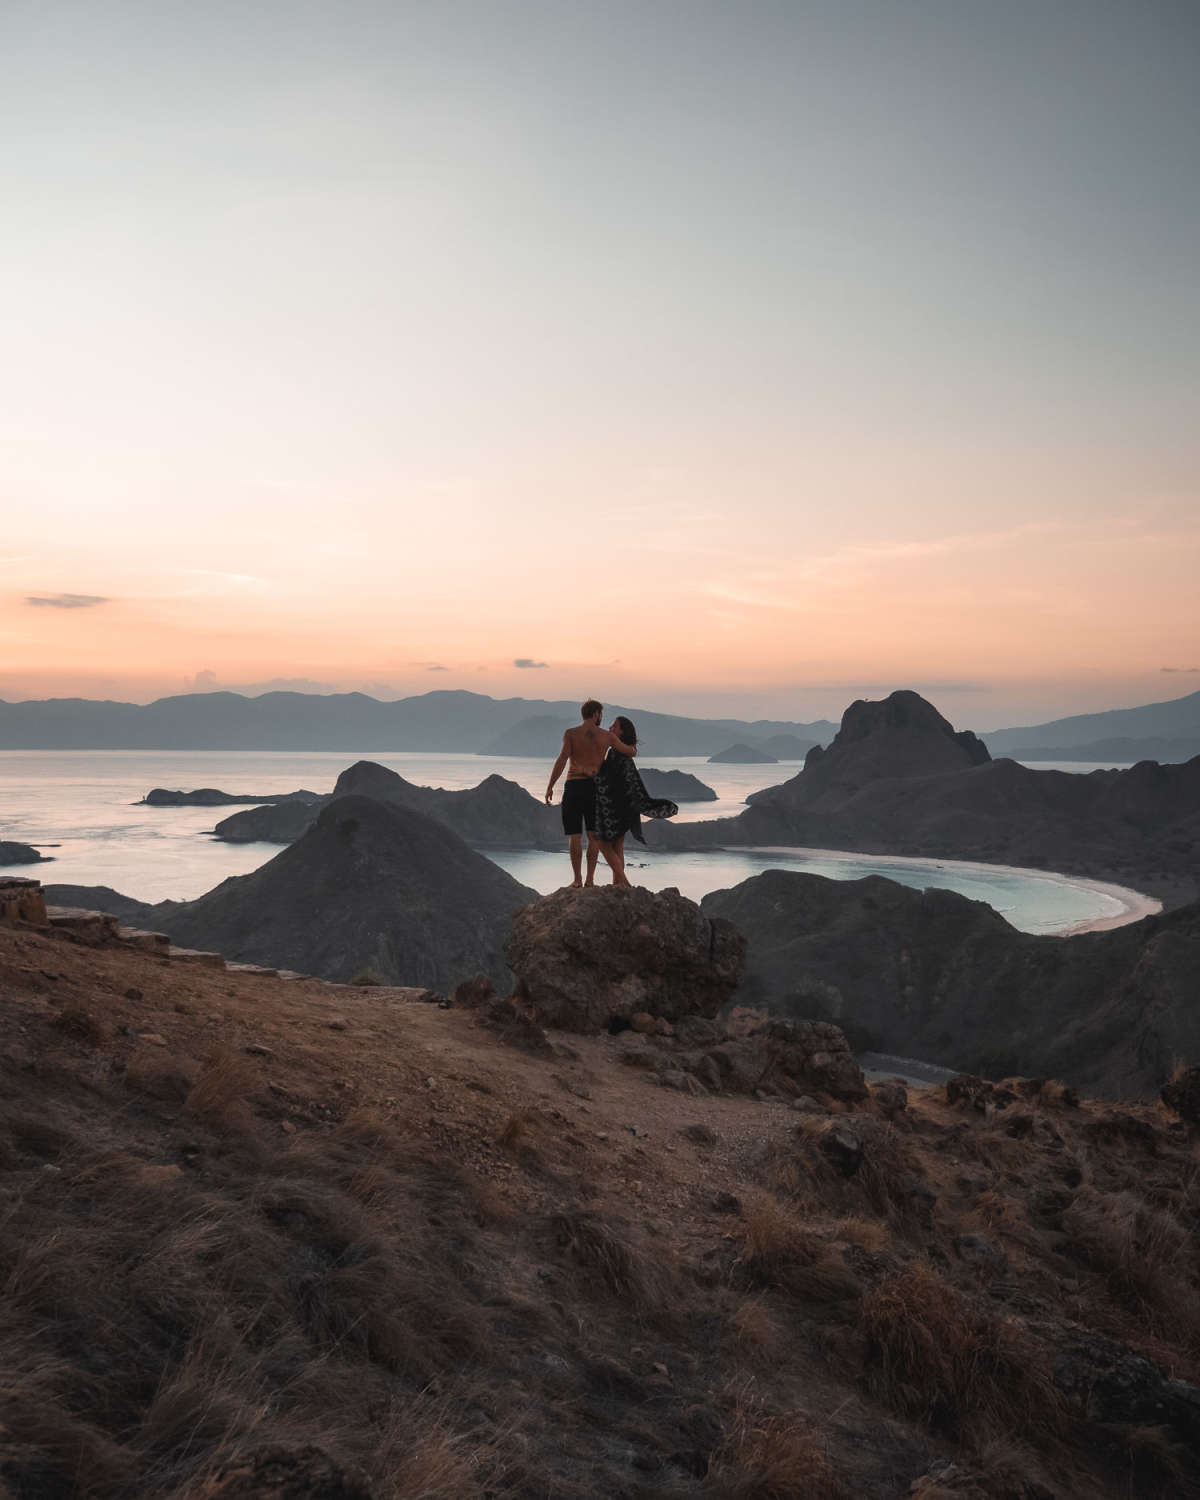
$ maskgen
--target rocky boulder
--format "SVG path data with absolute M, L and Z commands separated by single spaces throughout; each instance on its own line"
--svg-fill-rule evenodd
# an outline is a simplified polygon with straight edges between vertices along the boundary
M 709 764 L 774 764 L 778 762 L 778 758 L 760 747 L 748 745 L 743 742 L 739 742 L 707 757 Z
M 870 1091 L 843 1032 L 835 1025 L 818 1021 L 773 1020 L 745 1035 L 723 1039 L 715 1045 L 675 1060 L 675 1065 L 695 1075 L 710 1091 L 795 1096 L 816 1093 L 852 1103 L 867 1099 Z M 676 1034 L 680 1041 L 687 1035 L 682 1026 Z
M 706 918 L 697 905 L 672 889 L 657 894 L 635 886 L 586 889 L 564 889 L 530 904 L 515 915 L 507 948 L 508 963 L 517 979 L 516 995 L 542 1025 L 596 1033 L 639 1012 L 671 1021 L 693 1014 L 712 1018 L 733 994 L 741 974 L 746 941 L 727 920 Z
M 1179 1067 L 1160 1090 L 1160 1097 L 1164 1105 L 1191 1126 L 1200 1125 L 1200 1066 Z
M 0 841 L 0 866 L 10 866 L 43 862 L 47 857 L 40 854 L 37 849 L 32 846 L 20 842 L 10 841 Z
M 661 770 L 651 767 L 640 768 L 641 777 L 649 795 L 654 798 L 671 800 L 677 803 L 712 801 L 718 800 L 717 792 L 694 775 L 677 769 Z

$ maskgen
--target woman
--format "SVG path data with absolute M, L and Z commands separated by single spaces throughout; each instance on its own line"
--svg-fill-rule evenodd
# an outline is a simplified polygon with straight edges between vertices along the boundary
M 641 842 L 645 842 L 641 829 L 641 816 L 658 819 L 674 817 L 678 811 L 677 805 L 669 800 L 651 798 L 647 792 L 632 757 L 616 753 L 610 749 L 595 779 L 596 793 L 596 839 L 601 852 L 612 869 L 614 885 L 630 885 L 624 871 L 624 838 L 628 832 Z M 636 728 L 626 716 L 616 716 L 609 728 L 623 743 L 637 747 Z

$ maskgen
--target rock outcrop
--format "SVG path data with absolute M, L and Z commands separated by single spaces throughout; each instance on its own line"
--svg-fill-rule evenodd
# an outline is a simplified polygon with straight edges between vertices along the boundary
M 39 882 L 31 879 L 0 877 L 0 922 L 30 922 L 40 924 L 46 921 L 47 915 L 45 894 Z
M 232 794 L 213 788 L 201 788 L 188 791 L 154 788 L 142 800 L 143 805 L 156 806 L 216 806 L 258 804 L 285 804 L 296 802 L 310 805 L 324 800 L 319 794 L 303 789 L 294 792 L 256 795 L 248 794 Z
M 303 835 L 315 822 L 321 808 L 329 799 L 321 799 L 320 804 L 308 804 L 300 802 L 284 802 L 245 809 L 224 819 L 215 826 L 214 833 L 217 838 L 232 843 L 268 842 L 282 844 L 290 844 Z
M 777 763 L 778 757 L 759 747 L 749 745 L 743 742 L 739 742 L 707 757 L 710 764 L 768 764 Z
M 654 798 L 665 798 L 678 803 L 712 801 L 718 800 L 718 793 L 692 774 L 677 769 L 661 770 L 650 767 L 639 767 L 640 774 L 649 795 Z
M 713 1017 L 732 995 L 741 974 L 745 942 L 730 922 L 705 916 L 697 905 L 671 889 L 657 894 L 634 886 L 590 889 L 565 889 L 527 905 L 514 919 L 506 952 L 517 981 L 515 1000 L 530 1009 L 540 1024 L 584 1032 L 598 1032 L 640 1013 L 670 1022 L 689 1015 Z
M 716 1037 L 713 1045 L 684 1052 L 673 1059 L 674 1066 L 685 1069 L 711 1092 L 734 1092 L 758 1096 L 779 1095 L 794 1097 L 817 1093 L 847 1102 L 864 1101 L 870 1093 L 842 1029 L 827 1022 L 777 1019 L 744 1035 Z M 687 1046 L 686 1028 L 679 1044 Z
M 456 790 L 416 786 L 388 768 L 371 761 L 359 761 L 341 773 L 330 796 L 306 808 L 290 801 L 252 809 L 225 818 L 214 830 L 217 837 L 230 842 L 293 842 L 315 822 L 321 808 L 347 796 L 362 795 L 380 802 L 414 809 L 453 829 L 472 846 L 559 849 L 562 845 L 561 823 L 557 811 L 542 804 L 516 783 L 494 774 L 472 789 Z
M 446 990 L 479 971 L 504 984 L 507 978 L 502 952 L 512 913 L 537 896 L 469 847 L 445 825 L 411 809 L 354 795 L 337 798 L 322 810 L 314 827 L 292 846 L 249 875 L 230 878 L 194 902 L 160 904 L 152 909 L 153 922 L 179 944 L 198 949 L 215 949 L 229 959 L 294 969 L 345 982 L 365 971 L 384 982 Z
M 704 913 L 733 922 L 748 939 L 747 964 L 739 998 L 782 1014 L 829 1019 L 845 1029 L 856 1047 L 909 1055 L 995 1077 L 1019 1073 L 1049 1075 L 1102 1093 L 1151 1094 L 1166 1080 L 1175 1058 L 1200 1055 L 1200 1018 L 1194 1000 L 1200 989 L 1200 903 L 1112 930 L 1063 938 L 1019 933 L 989 906 L 945 890 L 918 891 L 879 877 L 844 882 L 796 872 L 770 871 L 703 899 Z
M 12 866 L 44 862 L 48 857 L 43 855 L 34 847 L 21 842 L 11 841 L 0 841 L 0 866 Z
M 84 886 L 64 883 L 46 885 L 45 892 L 47 901 L 53 906 L 98 911 L 113 915 L 124 921 L 152 926 L 155 908 L 153 904 L 141 902 L 105 886 Z
M 781 844 L 922 857 L 964 859 L 1064 871 L 1140 886 L 1176 906 L 1200 896 L 1196 859 L 1200 849 L 1200 757 L 1179 765 L 1139 764 L 1125 771 L 1096 771 L 1087 775 L 1029 769 L 1011 760 L 989 760 L 986 746 L 971 733 L 959 733 L 918 694 L 903 691 L 880 703 L 856 703 L 848 709 L 838 735 L 826 751 L 810 751 L 803 770 L 788 781 L 750 795 L 746 811 L 735 818 L 651 827 L 647 836 L 651 846 L 674 849 Z

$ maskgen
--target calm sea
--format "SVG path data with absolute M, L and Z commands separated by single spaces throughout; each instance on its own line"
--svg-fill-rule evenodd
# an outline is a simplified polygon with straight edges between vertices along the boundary
M 252 871 L 279 852 L 277 845 L 227 845 L 208 836 L 215 822 L 234 809 L 144 807 L 138 801 L 153 787 L 191 789 L 207 785 L 233 793 L 287 792 L 303 787 L 320 794 L 330 791 L 339 772 L 358 758 L 377 760 L 418 785 L 469 788 L 494 771 L 538 794 L 543 791 L 551 760 L 470 755 L 364 752 L 359 757 L 345 753 L 64 751 L 0 753 L 0 837 L 38 844 L 56 863 L 12 869 L 11 874 L 34 873 L 45 882 L 108 886 L 139 900 L 192 899 L 228 876 Z M 920 889 L 937 885 L 989 903 L 1024 931 L 1050 932 L 1122 913 L 1120 898 L 1064 877 L 955 863 L 868 857 L 799 850 L 734 850 L 700 853 L 648 853 L 635 844 L 626 851 L 631 880 L 656 890 L 673 885 L 694 899 L 770 868 L 794 868 L 845 880 L 878 873 Z M 790 778 L 800 765 L 710 765 L 701 758 L 642 763 L 690 771 L 718 792 L 718 802 L 683 804 L 681 821 L 726 816 L 739 812 L 748 793 Z M 547 893 L 570 877 L 564 854 L 511 850 L 489 856 L 525 884 Z M 1054 769 L 1084 771 L 1096 768 L 1070 762 Z

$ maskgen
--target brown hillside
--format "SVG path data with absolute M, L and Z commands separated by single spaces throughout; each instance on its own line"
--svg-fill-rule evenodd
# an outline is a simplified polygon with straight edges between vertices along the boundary
M 669 1037 L 549 1035 L 533 1052 L 512 1047 L 473 1010 L 438 1008 L 413 992 L 251 976 L 0 925 L 0 1341 L 0 1496 L 24 1497 L 409 1497 L 705 1497 L 715 1500 L 1193 1496 L 1200 1463 L 1200 1334 L 1194 1249 L 1200 1198 L 1195 1143 L 1158 1108 L 1078 1104 L 1052 1084 L 948 1103 L 942 1090 L 909 1100 L 889 1084 L 858 1107 L 682 1092 L 663 1086 L 676 1043 Z

